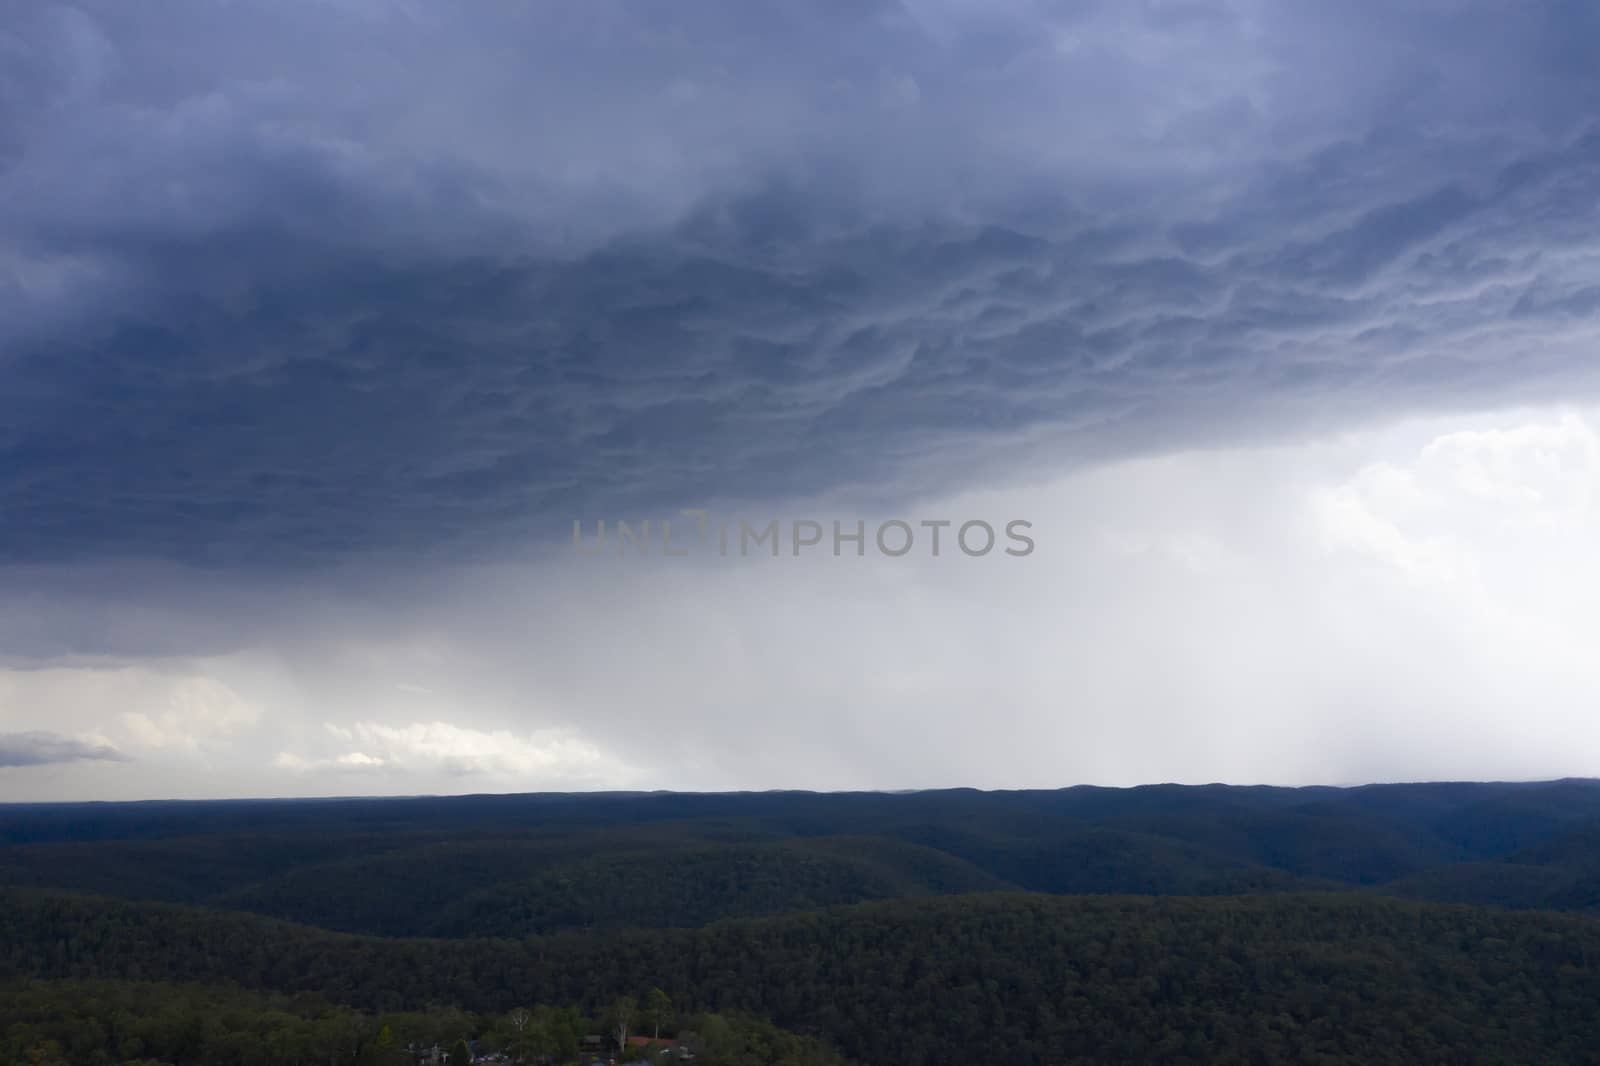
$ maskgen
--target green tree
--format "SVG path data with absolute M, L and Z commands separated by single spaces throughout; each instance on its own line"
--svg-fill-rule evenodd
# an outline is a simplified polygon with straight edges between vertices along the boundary
M 451 1049 L 448 1059 L 450 1066 L 471 1066 L 472 1060 L 471 1050 L 464 1039 L 459 1039 Z
M 502 1044 L 513 1060 L 520 1063 L 536 1051 L 538 1027 L 533 1024 L 534 1014 L 525 1008 L 518 1007 L 509 1012 L 505 1017 L 500 1028 L 503 1034 Z
M 629 996 L 625 996 L 618 999 L 607 1012 L 607 1023 L 619 1048 L 626 1048 L 629 1033 L 638 1010 L 636 998 Z
M 399 1066 L 403 1063 L 410 1063 L 410 1057 L 401 1049 L 390 1025 L 383 1024 L 373 1039 L 356 1058 L 357 1066 Z
M 698 1035 L 694 1049 L 698 1059 L 712 1066 L 723 1066 L 737 1061 L 745 1052 L 744 1042 L 736 1032 L 728 1019 L 718 1014 L 707 1014 L 695 1019 L 694 1028 Z
M 659 1041 L 663 1023 L 671 1020 L 673 1008 L 672 1001 L 660 987 L 652 987 L 646 997 L 646 1013 L 653 1025 L 653 1038 Z
M 587 1030 L 581 1017 L 575 1009 L 562 1009 L 541 1005 L 535 1009 L 534 1020 L 530 1027 L 533 1037 L 533 1052 L 555 1062 L 567 1062 L 576 1058 L 583 1033 Z

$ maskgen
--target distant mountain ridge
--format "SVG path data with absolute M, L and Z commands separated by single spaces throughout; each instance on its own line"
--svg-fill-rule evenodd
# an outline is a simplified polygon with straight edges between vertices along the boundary
M 881 899 L 1013 889 L 1056 894 L 1234 895 L 1308 890 L 1376 892 L 1446 902 L 1583 910 L 1600 906 L 1600 780 L 1568 779 L 1533 783 L 1456 782 L 1296 788 L 1218 785 L 1006 791 L 526 794 L 425 798 L 0 806 L 0 885 L 67 890 L 242 910 L 348 932 L 398 936 L 538 935 L 566 929 L 692 927 L 729 917 L 749 917 Z

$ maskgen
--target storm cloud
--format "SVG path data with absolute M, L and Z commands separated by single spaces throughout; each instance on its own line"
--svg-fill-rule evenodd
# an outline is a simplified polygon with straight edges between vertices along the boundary
M 135 761 L 85 765 L 49 785 L 19 760 L 6 786 L 19 796 L 509 787 L 1000 784 L 1206 776 L 1358 779 L 1378 774 L 1559 771 L 1560 742 L 1508 738 L 1484 699 L 1543 706 L 1545 733 L 1576 750 L 1586 617 L 1532 559 L 1584 560 L 1570 532 L 1592 528 L 1583 506 L 1541 510 L 1555 525 L 1519 525 L 1517 507 L 1550 504 L 1539 455 L 1590 478 L 1594 403 L 1600 400 L 1600 68 L 1600 9 L 1577 0 L 1388 3 L 1377 0 L 871 0 L 420 4 L 406 0 L 175 0 L 161 4 L 21 0 L 0 17 L 0 726 L 100 734 Z M 767 518 L 1032 519 L 1041 549 L 1026 560 L 753 569 L 701 560 L 631 570 L 572 557 L 571 522 L 660 519 L 692 507 Z M 1378 634 L 1436 667 L 1431 686 L 1401 679 Z M 1492 516 L 1515 550 L 1475 528 L 1482 489 L 1512 509 Z M 1471 720 L 1446 752 L 1426 746 L 1448 706 Z M 1465 688 L 1445 676 L 1464 660 L 1486 672 Z M 1464 524 L 1420 531 L 1421 511 Z M 1512 573 L 1549 594 L 1524 603 Z M 1518 618 L 1548 638 L 1524 645 Z
M 558 533 L 573 517 L 847 490 L 878 504 L 1018 469 L 1320 429 L 1381 414 L 1592 394 L 1599 140 L 1584 103 L 1600 85 L 1571 43 L 1597 28 L 1587 6 L 1182 3 L 622 4 L 440 8 L 375 0 L 353 3 L 24 6 L 8 28 L 0 179 L 1 557 L 16 563 L 127 556 L 280 568 L 429 550 L 475 557 Z

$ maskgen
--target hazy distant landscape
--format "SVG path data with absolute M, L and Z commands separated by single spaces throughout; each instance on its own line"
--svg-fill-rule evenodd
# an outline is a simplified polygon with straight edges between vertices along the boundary
M 1398 784 L 1345 789 L 1191 786 L 1003 792 L 959 790 L 906 793 L 594 794 L 226 802 L 0 806 L 0 884 L 242 911 L 344 932 L 396 937 L 533 936 L 572 930 L 696 927 L 716 921 L 901 897 L 994 892 L 1069 894 L 1214 895 L 1334 891 L 1444 902 L 1580 911 L 1600 904 L 1600 780 L 1524 784 Z

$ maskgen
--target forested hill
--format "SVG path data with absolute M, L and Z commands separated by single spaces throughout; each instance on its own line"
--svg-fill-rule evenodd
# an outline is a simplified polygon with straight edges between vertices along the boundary
M 0 883 L 237 909 L 342 931 L 397 936 L 530 936 L 570 929 L 668 928 L 873 900 L 990 891 L 1194 895 L 1319 891 L 1377 892 L 1436 901 L 1584 910 L 1600 905 L 1600 785 L 1590 780 L 1532 784 L 1433 784 L 1297 789 L 1215 786 L 1003 792 L 680 794 L 542 795 L 370 800 L 0 806 Z
M 491 1012 L 534 1000 L 594 1006 L 659 985 L 685 1010 L 744 1010 L 825 1039 L 860 1061 L 934 1065 L 979 1062 L 1379 1062 L 1523 1063 L 1594 1062 L 1600 1038 L 1600 922 L 1580 916 L 1455 907 L 1349 895 L 1287 895 L 1212 899 L 1077 897 L 1001 894 L 875 903 L 776 918 L 721 922 L 702 929 L 557 935 L 525 941 L 381 939 L 334 934 L 245 915 L 193 908 L 11 891 L 0 895 L 0 969 L 12 977 L 180 980 L 280 992 L 313 991 L 335 1002 L 376 1012 L 443 1002 Z
M 1600 786 L 1590 781 L 1522 785 L 1458 784 L 1299 789 L 1166 786 L 993 793 L 520 796 L 436 799 L 0 807 L 0 976 L 70 1018 L 89 987 L 52 981 L 114 981 L 105 997 L 184 996 L 119 983 L 179 982 L 265 995 L 311 993 L 368 1017 L 425 1006 L 497 1017 L 518 1004 L 561 1004 L 588 1011 L 660 987 L 684 1014 L 744 1012 L 821 1043 L 801 1055 L 811 1062 L 837 1051 L 870 1066 L 1059 1066 L 1063 1063 L 1600 1063 L 1600 892 Z

